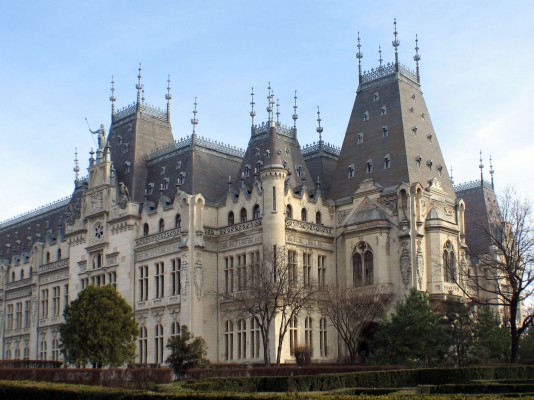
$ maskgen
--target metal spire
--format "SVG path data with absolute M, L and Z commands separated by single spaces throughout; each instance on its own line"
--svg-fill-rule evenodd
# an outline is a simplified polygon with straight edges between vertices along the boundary
M 489 172 L 491 176 L 491 182 L 492 190 L 494 190 L 494 171 L 492 163 L 492 158 L 490 154 L 490 170 Z
M 397 38 L 397 33 L 398 35 L 397 28 L 396 17 L 394 20 L 394 40 L 392 41 L 392 45 L 395 49 L 395 70 L 398 71 L 399 62 L 398 61 L 398 47 L 400 44 L 399 40 Z
M 270 125 L 273 119 L 273 115 L 272 98 L 273 97 L 271 89 L 270 80 L 268 83 L 268 94 L 267 98 L 268 102 L 268 105 L 266 109 L 268 112 L 268 117 L 269 125 Z
M 138 82 L 136 86 L 137 92 L 137 105 L 139 105 L 141 100 L 141 91 L 143 88 L 143 86 L 141 82 L 142 75 L 141 74 L 141 63 L 139 63 L 138 72 Z
M 170 121 L 170 101 L 172 98 L 170 83 L 170 74 L 168 75 L 167 84 L 168 82 L 167 91 L 167 95 L 166 93 L 165 98 L 167 101 L 167 121 Z
M 277 109 L 276 114 L 277 118 L 276 125 L 279 126 L 280 126 L 280 113 L 279 109 L 280 105 L 279 103 L 279 99 L 277 97 L 276 106 L 276 111 Z
M 318 119 L 317 117 L 318 126 L 316 129 L 319 135 L 319 143 L 321 146 L 322 141 L 322 137 L 323 127 L 321 127 L 321 123 L 320 112 L 319 106 L 317 106 L 317 113 Z
M 195 97 L 194 108 L 193 114 L 193 118 L 191 119 L 191 123 L 193 126 L 193 136 L 197 135 L 196 134 L 196 125 L 198 124 L 197 113 L 198 113 L 197 108 L 197 97 Z
M 483 170 L 484 166 L 482 158 L 482 153 L 480 149 L 480 160 L 479 158 L 480 163 L 479 165 L 480 171 L 480 177 L 481 187 L 485 186 L 484 185 L 483 174 Z
M 382 54 L 381 47 L 379 44 L 379 67 L 382 68 L 382 61 L 383 63 Z
M 114 77 L 112 74 L 111 89 L 111 95 L 109 98 L 109 99 L 111 102 L 111 108 L 112 120 L 115 113 L 115 104 L 116 98 L 114 94 L 115 90 L 114 85 Z
M 358 30 L 357 42 L 357 46 L 358 50 L 356 54 L 356 58 L 358 59 L 358 69 L 359 75 L 358 75 L 360 85 L 362 82 L 362 75 L 361 60 L 363 57 L 363 53 L 361 52 L 361 48 L 359 31 Z
M 297 92 L 295 89 L 294 100 L 294 107 L 293 105 L 294 112 L 292 116 L 293 122 L 294 120 L 294 125 L 293 127 L 296 132 L 296 123 L 298 118 L 297 109 L 298 108 L 297 103 Z
M 255 110 L 254 112 L 254 104 L 255 106 L 254 98 L 254 90 L 252 86 L 251 93 L 251 100 L 250 104 L 251 106 L 251 110 L 249 114 L 251 118 L 252 122 L 251 123 L 251 127 L 254 127 L 254 118 L 256 114 Z
M 416 33 L 416 37 L 415 42 L 416 43 L 415 50 L 416 52 L 414 56 L 414 60 L 416 63 L 416 70 L 417 82 L 420 83 L 419 60 L 420 61 L 421 58 L 418 52 L 419 49 L 418 44 L 418 37 Z
M 79 179 L 79 173 L 80 169 L 79 166 L 78 157 L 77 148 L 75 148 L 75 156 L 74 163 L 75 161 L 75 166 L 73 169 L 73 170 L 75 173 L 75 180 L 78 181 Z
M 144 88 L 143 86 L 142 92 L 142 96 L 141 99 L 143 105 L 145 101 L 144 92 Z

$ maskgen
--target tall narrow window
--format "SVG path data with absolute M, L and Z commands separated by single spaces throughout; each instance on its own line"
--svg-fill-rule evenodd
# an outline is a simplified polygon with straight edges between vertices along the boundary
M 443 253 L 443 260 L 445 279 L 446 282 L 453 283 L 456 281 L 456 264 L 454 248 L 451 242 L 447 241 L 444 248 Z
M 237 358 L 240 359 L 245 359 L 247 356 L 246 330 L 246 321 L 245 319 L 241 319 L 237 321 Z
M 228 225 L 233 225 L 234 223 L 234 214 L 231 210 L 228 214 Z
M 180 258 L 176 258 L 172 260 L 171 259 L 172 267 L 171 277 L 172 285 L 172 290 L 171 294 L 174 296 L 175 295 L 180 295 L 181 293 L 181 260 Z
M 163 218 L 162 217 L 159 221 L 159 231 L 160 233 L 164 231 L 165 229 L 165 223 Z
M 44 360 L 43 361 L 47 360 L 47 345 L 46 340 L 42 339 L 40 343 L 40 360 Z
M 181 330 L 180 324 L 178 321 L 174 321 L 171 325 L 171 337 L 174 337 L 180 334 Z
M 60 351 L 59 340 L 56 338 L 54 338 L 52 342 L 52 360 L 55 361 L 59 361 L 59 355 Z
M 18 302 L 16 303 L 15 318 L 15 329 L 21 329 L 22 327 L 22 312 L 23 304 L 22 302 Z
M 180 229 L 181 227 L 181 215 L 179 214 L 178 213 L 175 217 L 175 227 L 176 229 Z
M 225 293 L 232 293 L 234 290 L 234 258 L 231 256 L 225 258 Z
M 384 169 L 389 169 L 391 166 L 391 159 L 389 154 L 387 154 L 384 158 Z
M 147 331 L 146 327 L 142 326 L 143 327 L 140 327 L 138 343 L 139 364 L 147 364 Z
M 298 344 L 298 332 L 297 328 L 298 324 L 298 321 L 296 316 L 290 317 L 289 326 L 290 349 L 290 354 L 294 356 L 294 352 L 295 348 Z
M 325 317 L 320 318 L 320 352 L 321 357 L 327 357 L 328 355 L 328 348 L 327 327 L 327 321 Z
M 325 287 L 326 278 L 326 266 L 325 264 L 326 256 L 323 255 L 319 255 L 317 261 L 318 259 L 318 287 L 322 289 L 323 288 Z
M 250 325 L 251 329 L 250 333 L 251 351 L 251 357 L 254 358 L 259 358 L 260 356 L 260 331 L 259 326 L 257 322 L 254 318 L 250 318 Z
M 361 132 L 357 134 L 357 139 L 356 143 L 359 144 L 363 144 L 363 132 Z
M 310 357 L 313 357 L 313 322 L 312 318 L 308 316 L 305 320 L 305 343 L 310 353 Z
M 374 284 L 374 267 L 373 254 L 370 246 L 365 242 L 360 242 L 356 247 L 353 256 L 353 282 L 354 286 L 369 285 Z
M 139 301 L 146 301 L 148 298 L 148 266 L 146 265 L 144 266 L 140 266 L 139 269 Z
M 321 225 L 322 223 L 321 213 L 322 212 L 318 211 L 316 213 L 316 224 Z
M 48 289 L 45 289 L 41 290 L 41 318 L 47 318 L 48 316 L 48 299 L 49 291 Z
M 160 298 L 164 297 L 164 263 L 162 262 L 157 262 L 155 265 L 155 298 Z
M 29 328 L 30 326 L 31 307 L 31 300 L 27 300 L 25 301 L 24 320 L 24 328 Z
M 145 237 L 149 235 L 149 227 L 148 223 L 145 223 L 143 226 L 143 236 Z
M 7 325 L 6 329 L 7 331 L 11 331 L 13 329 L 14 313 L 14 306 L 13 304 L 9 304 L 7 307 Z
M 240 212 L 240 222 L 242 223 L 247 221 L 247 210 L 244 208 L 242 208 Z
M 61 260 L 62 255 L 61 248 L 58 248 L 57 251 L 57 259 L 58 261 Z
M 57 286 L 53 288 L 53 296 L 52 300 L 53 308 L 53 317 L 56 317 L 60 315 L 60 288 L 61 287 Z
M 246 254 L 242 254 L 237 256 L 237 291 L 241 291 L 245 289 L 246 289 L 247 281 L 247 271 L 246 258 Z
M 389 131 L 387 126 L 383 126 L 382 129 L 382 136 L 385 137 L 389 136 Z
M 272 207 L 273 211 L 276 211 L 276 188 L 277 187 L 273 186 L 272 191 L 272 201 L 273 205 Z
M 373 163 L 372 159 L 368 159 L 370 160 L 367 160 L 366 165 L 366 173 L 368 174 L 372 173 L 373 169 Z
M 311 263 L 312 254 L 308 253 L 303 253 L 303 271 L 304 285 L 309 286 L 311 285 L 311 272 L 312 268 Z
M 296 284 L 298 276 L 297 265 L 297 252 L 293 250 L 289 250 L 288 253 L 288 282 L 291 286 L 292 285 Z
M 233 341 L 234 337 L 233 326 L 233 322 L 229 320 L 225 321 L 225 360 L 228 361 L 233 360 Z
M 161 324 L 157 324 L 155 328 L 155 334 L 154 338 L 155 348 L 154 360 L 155 364 L 159 365 L 159 364 L 163 363 L 164 338 L 163 333 L 163 327 Z
M 307 212 L 306 208 L 302 208 L 301 213 L 301 220 L 305 222 L 307 221 Z
M 67 306 L 69 303 L 69 287 L 67 283 L 65 286 L 64 284 L 64 306 Z

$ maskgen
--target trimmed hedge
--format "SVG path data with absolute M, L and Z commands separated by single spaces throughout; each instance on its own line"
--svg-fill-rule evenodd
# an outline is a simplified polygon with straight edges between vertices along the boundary
M 470 383 L 474 380 L 530 379 L 534 377 L 534 367 L 526 366 L 500 366 L 496 367 L 441 368 L 437 369 L 414 369 L 386 371 L 334 374 L 328 374 L 312 376 L 264 377 L 238 378 L 211 378 L 200 382 L 184 384 L 184 387 L 194 390 L 203 391 L 259 392 L 289 392 L 328 391 L 341 388 L 390 388 L 413 387 L 420 385 L 434 385 Z
M 137 368 L 121 369 L 117 368 L 107 369 L 93 369 L 39 368 L 14 368 L 8 369 L 0 368 L 0 380 L 9 380 L 18 381 L 25 380 L 55 382 L 118 387 L 141 388 L 150 388 L 157 384 L 163 384 L 170 383 L 172 379 L 172 370 L 165 368 Z
M 225 400 L 285 400 L 289 399 L 324 400 L 325 396 L 321 394 L 301 394 L 288 396 L 287 394 L 243 394 L 221 393 L 193 393 L 189 392 L 174 394 L 147 392 L 79 385 L 56 384 L 37 382 L 12 382 L 0 381 L 0 399 L 5 400 L 125 400 L 175 400 L 179 399 L 196 400 L 206 400 L 210 399 Z M 425 400 L 455 400 L 466 399 L 465 395 L 431 395 L 425 396 Z M 339 395 L 327 396 L 328 400 L 353 400 L 354 396 Z M 361 400 L 376 400 L 377 396 L 361 394 L 357 399 Z M 495 400 L 495 396 L 484 395 L 475 397 L 478 400 Z M 422 395 L 403 395 L 401 399 L 420 399 Z M 386 395 L 380 399 L 400 399 L 396 394 L 390 397 Z
M 418 393 L 423 394 L 508 394 L 513 393 L 534 394 L 534 384 L 519 384 L 483 383 L 475 383 L 473 384 L 456 384 L 434 385 L 422 386 L 418 388 Z

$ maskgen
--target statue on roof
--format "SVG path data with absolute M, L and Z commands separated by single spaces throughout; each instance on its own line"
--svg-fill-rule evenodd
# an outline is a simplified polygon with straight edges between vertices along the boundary
M 125 208 L 128 201 L 130 201 L 130 196 L 129 191 L 127 187 L 123 182 L 119 182 L 119 195 L 120 195 L 118 204 L 120 208 L 124 209 Z
M 106 134 L 104 124 L 101 124 L 99 129 L 94 131 L 89 128 L 89 129 L 92 134 L 96 134 L 98 138 L 98 146 L 101 150 L 102 149 L 105 147 L 105 138 Z

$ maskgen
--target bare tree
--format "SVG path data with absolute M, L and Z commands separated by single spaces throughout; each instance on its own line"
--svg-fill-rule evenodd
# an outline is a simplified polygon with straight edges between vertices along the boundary
M 382 318 L 394 300 L 394 296 L 391 292 L 391 288 L 387 285 L 376 285 L 342 288 L 335 286 L 328 286 L 324 292 L 324 297 L 321 299 L 319 307 L 322 313 L 328 316 L 347 348 L 351 363 L 354 364 L 357 360 L 358 352 L 364 330 L 368 324 Z
M 316 285 L 314 281 L 305 278 L 304 274 L 299 271 L 295 252 L 284 247 L 264 246 L 261 252 L 257 252 L 253 260 L 249 260 L 249 269 L 236 270 L 229 279 L 237 280 L 237 284 L 223 294 L 222 299 L 227 317 L 237 319 L 253 319 L 257 325 L 261 333 L 263 349 L 264 363 L 267 366 L 271 365 L 270 346 L 270 332 L 276 326 L 275 322 L 278 318 L 278 337 L 276 365 L 280 364 L 283 341 L 292 320 L 305 308 L 311 305 L 316 291 Z
M 532 296 L 534 289 L 534 216 L 531 202 L 517 195 L 513 190 L 509 189 L 499 199 L 499 208 L 490 213 L 490 220 L 480 220 L 477 227 L 477 234 L 482 236 L 489 245 L 487 251 L 471 247 L 470 252 L 474 261 L 471 269 L 461 265 L 457 269 L 454 262 L 449 262 L 444 258 L 443 265 L 447 278 L 457 284 L 465 295 L 471 300 L 478 304 L 498 307 L 505 314 L 505 321 L 510 333 L 511 344 L 510 361 L 514 364 L 517 360 L 520 337 L 533 322 L 534 315 L 531 309 L 523 308 L 524 302 Z

